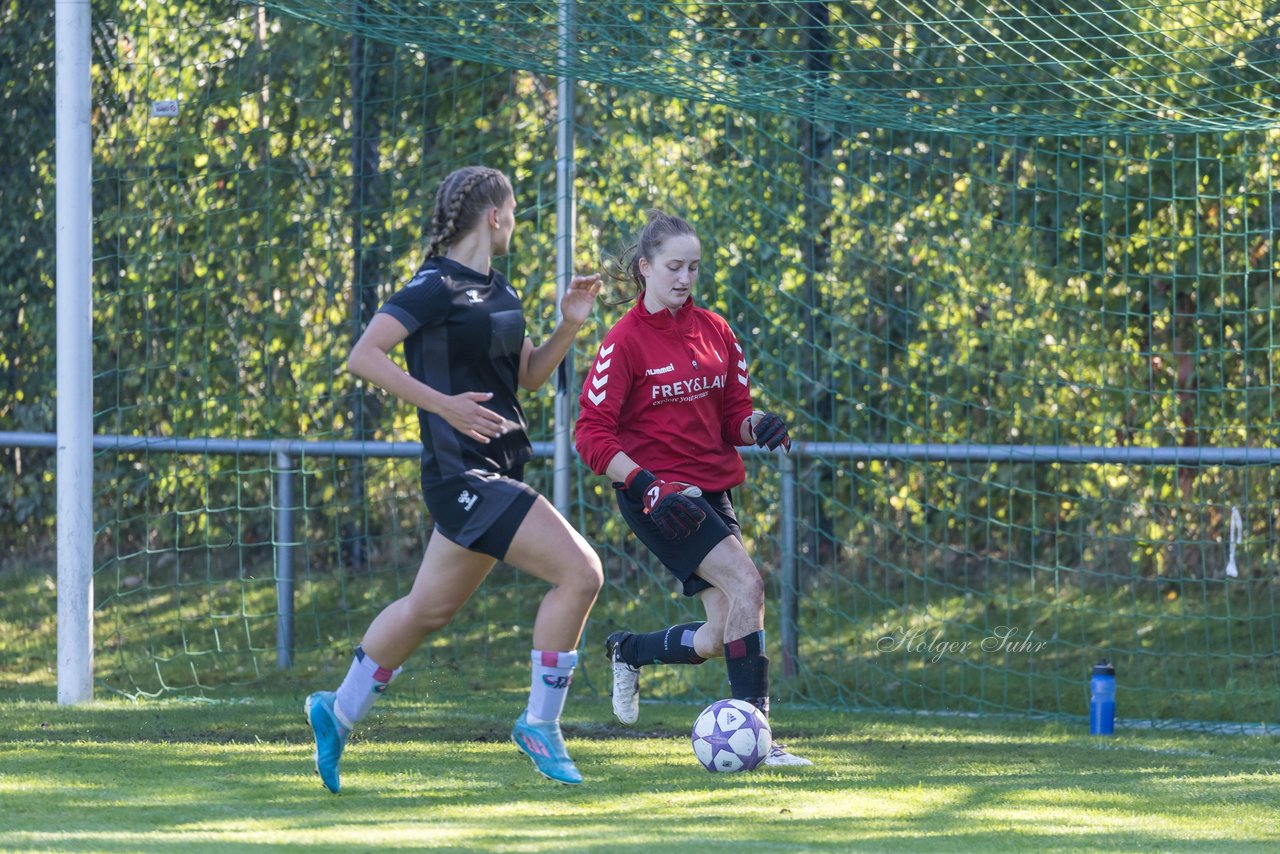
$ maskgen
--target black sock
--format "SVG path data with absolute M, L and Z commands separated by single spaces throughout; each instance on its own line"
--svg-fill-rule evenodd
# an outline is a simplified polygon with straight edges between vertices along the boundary
M 663 630 L 649 633 L 633 634 L 624 639 L 620 645 L 621 656 L 624 661 L 634 667 L 657 663 L 668 664 L 702 664 L 705 660 L 697 655 L 693 643 L 693 636 L 703 624 L 699 622 L 671 626 Z
M 769 688 L 768 659 L 765 653 L 765 630 L 760 630 L 725 644 L 725 658 L 733 698 L 743 700 L 755 706 L 767 717 L 769 713 Z

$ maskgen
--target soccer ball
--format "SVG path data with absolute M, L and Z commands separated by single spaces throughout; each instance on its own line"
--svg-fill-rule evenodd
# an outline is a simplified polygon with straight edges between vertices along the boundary
M 772 742 L 770 725 L 764 715 L 750 703 L 735 699 L 725 699 L 713 703 L 703 710 L 694 723 L 692 734 L 692 746 L 698 761 L 709 771 L 718 772 L 749 771 L 758 766 L 769 752 Z

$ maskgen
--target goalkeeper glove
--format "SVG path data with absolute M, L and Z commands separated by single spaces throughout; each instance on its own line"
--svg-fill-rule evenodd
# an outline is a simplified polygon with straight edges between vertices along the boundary
M 780 446 L 789 453 L 791 446 L 791 442 L 785 421 L 778 415 L 766 412 L 751 428 L 752 435 L 757 446 L 773 451 Z
M 687 538 L 698 530 L 707 515 L 693 499 L 703 495 L 699 487 L 683 482 L 670 482 L 659 479 L 646 469 L 638 467 L 629 474 L 621 487 L 632 499 L 638 501 L 666 539 L 670 540 Z

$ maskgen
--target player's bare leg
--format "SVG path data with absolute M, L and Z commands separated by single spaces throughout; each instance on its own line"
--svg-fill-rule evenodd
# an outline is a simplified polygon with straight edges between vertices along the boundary
M 703 598 L 708 614 L 708 625 L 722 625 L 722 652 L 725 656 L 734 697 L 752 703 L 767 717 L 770 713 L 768 693 L 768 661 L 765 649 L 763 628 L 764 602 L 763 582 L 758 569 L 738 540 L 730 537 L 718 544 L 699 565 L 698 574 L 723 593 L 723 598 Z M 764 762 L 771 766 L 796 766 L 811 765 L 812 761 L 793 755 L 781 744 L 774 742 Z M 703 650 L 710 653 L 714 650 L 712 637 L 702 637 Z
M 539 607 L 533 630 L 533 675 L 529 704 L 514 725 L 511 740 L 532 760 L 536 769 L 549 779 L 568 784 L 581 783 L 583 778 L 569 756 L 563 740 L 559 720 L 577 657 L 576 649 L 586 618 L 602 585 L 603 574 L 599 558 L 583 537 L 560 516 L 545 498 L 539 497 L 518 529 L 504 560 L 552 585 Z
M 337 691 L 316 692 L 308 697 L 304 708 L 316 742 L 315 758 L 316 768 L 326 789 L 336 794 L 340 789 L 339 763 L 352 729 L 399 672 L 400 666 L 427 636 L 445 626 L 483 581 L 496 562 L 493 558 L 462 548 L 439 533 L 432 534 L 410 592 L 381 611 L 368 628 L 359 646 L 350 671 Z

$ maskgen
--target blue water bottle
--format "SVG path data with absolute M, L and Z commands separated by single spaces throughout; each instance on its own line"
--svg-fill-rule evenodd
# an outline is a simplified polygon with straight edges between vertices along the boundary
M 1090 701 L 1089 705 L 1090 731 L 1091 735 L 1110 735 L 1114 733 L 1115 697 L 1115 669 L 1113 664 L 1104 658 L 1093 667 L 1090 683 Z

